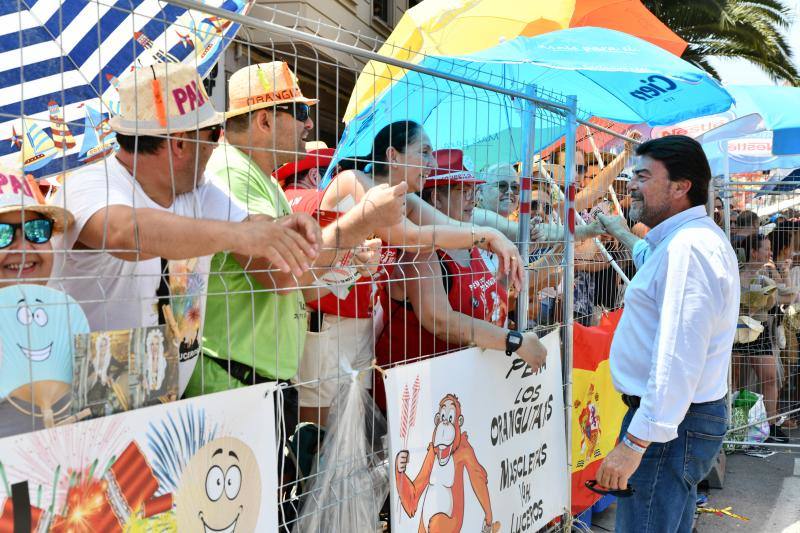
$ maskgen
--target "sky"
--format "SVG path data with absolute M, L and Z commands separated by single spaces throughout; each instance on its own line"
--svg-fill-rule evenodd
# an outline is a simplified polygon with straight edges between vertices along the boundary
M 770 85 L 775 84 L 759 68 L 744 60 L 729 60 L 712 58 L 709 62 L 717 69 L 724 84 L 747 85 Z M 793 8 L 793 23 L 787 33 L 788 38 L 793 50 L 795 64 L 800 66 L 800 0 L 789 0 L 785 2 Z

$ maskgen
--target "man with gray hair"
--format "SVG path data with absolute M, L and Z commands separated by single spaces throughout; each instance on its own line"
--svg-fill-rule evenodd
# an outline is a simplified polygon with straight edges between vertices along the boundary
M 486 182 L 478 187 L 476 197 L 477 207 L 494 212 L 506 218 L 510 217 L 519 210 L 520 186 L 519 174 L 513 165 L 506 163 L 498 163 L 485 168 L 480 178 Z

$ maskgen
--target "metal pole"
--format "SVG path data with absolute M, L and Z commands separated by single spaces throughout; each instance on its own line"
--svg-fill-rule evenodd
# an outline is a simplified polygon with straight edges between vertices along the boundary
M 523 261 L 527 264 L 529 256 L 531 193 L 533 169 L 533 153 L 535 146 L 535 131 L 536 105 L 533 99 L 536 93 L 536 86 L 532 85 L 527 88 L 526 92 L 531 98 L 524 103 L 522 128 L 523 140 L 523 153 L 520 189 L 520 205 L 518 225 L 518 248 Z M 529 292 L 530 282 L 528 273 L 526 270 L 517 300 L 517 330 L 522 331 L 527 330 L 529 300 Z
M 728 149 L 728 145 L 726 141 L 724 144 L 723 181 L 724 194 L 723 201 L 723 212 L 725 233 L 730 242 L 731 237 L 730 218 L 730 192 L 729 188 L 730 180 L 730 165 Z M 728 382 L 727 408 L 728 418 L 728 426 L 733 426 L 733 417 L 732 412 L 733 402 L 732 398 L 733 376 L 733 367 L 734 363 L 732 355 L 729 362 Z
M 564 187 L 566 192 L 564 204 L 564 244 L 565 270 L 562 284 L 563 290 L 563 303 L 564 337 L 563 341 L 564 357 L 564 371 L 565 389 L 564 393 L 566 410 L 565 417 L 568 472 L 572 473 L 572 412 L 573 348 L 574 294 L 574 257 L 575 223 L 576 215 L 574 206 L 575 194 L 574 174 L 575 170 L 575 155 L 577 122 L 576 118 L 577 108 L 577 100 L 575 96 L 567 96 L 569 107 L 567 115 L 565 177 Z M 567 500 L 567 529 L 571 528 L 572 523 L 571 506 L 572 494 L 568 489 Z

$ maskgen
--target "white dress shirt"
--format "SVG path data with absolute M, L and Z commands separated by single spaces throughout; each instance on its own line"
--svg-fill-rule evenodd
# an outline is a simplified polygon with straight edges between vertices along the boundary
M 625 292 L 623 315 L 614 335 L 610 357 L 610 368 L 615 388 L 623 394 L 641 397 L 641 404 L 627 430 L 634 436 L 647 441 L 666 442 L 677 437 L 677 430 L 691 403 L 709 402 L 724 397 L 728 391 L 727 376 L 738 317 L 740 287 L 736 255 L 724 234 L 707 215 L 703 206 L 696 206 L 675 215 L 657 225 L 634 248 L 633 258 L 638 270 Z

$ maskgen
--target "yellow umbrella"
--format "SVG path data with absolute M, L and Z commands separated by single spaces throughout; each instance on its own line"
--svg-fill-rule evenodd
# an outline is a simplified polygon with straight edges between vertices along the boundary
M 426 0 L 406 12 L 390 36 L 378 52 L 382 55 L 417 64 L 426 55 L 455 56 L 478 52 L 519 36 L 529 37 L 572 27 L 587 26 L 603 27 L 625 32 L 651 42 L 680 56 L 687 44 L 665 26 L 637 0 L 498 0 Z M 394 67 L 378 61 L 370 61 L 359 76 L 346 111 L 344 121 L 348 122 L 364 109 L 405 73 L 405 69 Z

